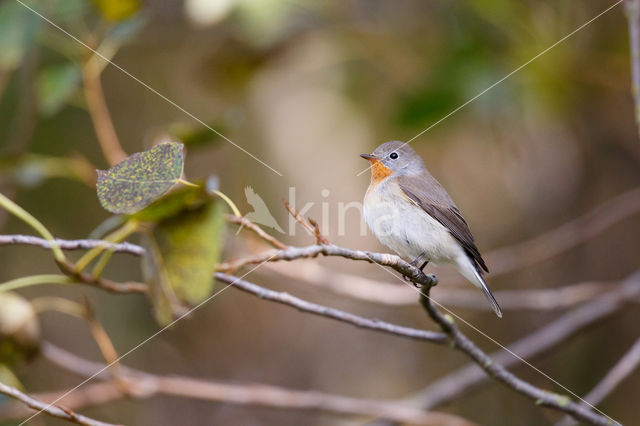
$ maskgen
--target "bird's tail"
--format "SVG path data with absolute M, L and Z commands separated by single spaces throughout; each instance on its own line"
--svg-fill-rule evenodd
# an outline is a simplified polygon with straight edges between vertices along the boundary
M 458 263 L 458 267 L 460 271 L 466 278 L 483 291 L 485 296 L 491 305 L 496 315 L 500 318 L 502 318 L 502 311 L 495 298 L 472 260 L 465 256 L 464 260 L 459 258 Z
M 500 318 L 502 318 L 503 313 L 498 303 L 484 280 L 480 274 L 476 269 L 475 272 L 476 277 L 480 284 L 479 286 L 483 292 L 485 296 L 490 303 L 496 315 Z

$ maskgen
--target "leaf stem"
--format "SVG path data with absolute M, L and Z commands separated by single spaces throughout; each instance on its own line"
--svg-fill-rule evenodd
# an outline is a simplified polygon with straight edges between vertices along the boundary
M 190 182 L 181 178 L 180 178 L 175 182 L 178 183 L 183 184 L 183 185 L 191 187 L 200 188 L 200 185 Z
M 29 300 L 30 302 L 36 312 L 39 313 L 46 311 L 54 311 L 83 319 L 86 318 L 86 308 L 80 303 L 67 299 L 59 297 L 40 297 Z
M 50 232 L 44 225 L 33 216 L 21 207 L 4 195 L 5 194 L 0 193 L 0 206 L 4 208 L 12 214 L 30 226 L 44 238 L 50 242 L 53 255 L 57 262 L 62 263 L 66 261 L 66 257 Z
M 122 226 L 114 231 L 104 238 L 104 242 L 115 243 L 120 242 L 134 232 L 138 231 L 138 222 L 132 219 L 130 219 Z M 98 246 L 91 249 L 76 262 L 76 271 L 80 272 L 86 268 L 88 264 L 104 251 L 108 247 L 102 246 Z M 104 261 L 105 265 L 100 266 L 102 269 L 106 265 L 106 261 Z M 101 265 L 99 263 L 96 268 Z M 100 268 L 99 272 L 101 272 Z
M 47 284 L 70 284 L 74 282 L 74 280 L 68 276 L 56 274 L 44 274 L 40 275 L 33 275 L 10 280 L 0 284 L 0 293 L 34 285 Z
M 224 200 L 229 207 L 230 207 L 234 214 L 235 215 L 239 217 L 243 217 L 241 213 L 233 201 L 225 194 L 218 190 L 216 190 L 212 192 L 217 195 Z

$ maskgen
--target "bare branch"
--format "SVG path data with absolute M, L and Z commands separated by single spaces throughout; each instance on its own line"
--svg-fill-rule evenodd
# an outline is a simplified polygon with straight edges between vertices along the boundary
M 421 303 L 429 315 L 453 341 L 454 347 L 468 356 L 490 376 L 501 382 L 508 387 L 534 401 L 538 405 L 556 409 L 569 414 L 575 418 L 596 425 L 607 426 L 612 424 L 619 424 L 614 420 L 596 413 L 584 405 L 574 402 L 567 396 L 543 390 L 517 377 L 500 364 L 496 362 L 478 347 L 463 333 L 459 329 L 451 317 L 443 315 L 433 304 L 429 296 L 430 287 L 425 287 L 421 295 Z
M 316 240 L 316 244 L 322 245 L 326 245 L 330 244 L 326 237 L 323 236 L 320 231 L 317 222 L 314 220 L 309 218 L 305 219 L 300 213 L 283 198 L 282 201 L 285 207 L 290 214 L 310 235 L 314 236 Z
M 622 282 L 615 291 L 606 294 L 601 297 L 572 310 L 527 336 L 509 345 L 507 349 L 523 358 L 528 359 L 540 354 L 564 342 L 577 332 L 611 315 L 640 294 L 640 270 L 631 275 Z M 488 377 L 476 363 L 470 363 L 439 379 L 411 398 L 423 407 L 429 409 L 448 403 L 488 381 Z M 517 365 L 521 361 L 505 350 L 500 350 L 490 355 L 493 361 L 502 365 L 507 368 Z
M 625 379 L 640 365 L 640 337 L 633 345 L 605 376 L 583 399 L 593 405 L 597 405 L 603 400 Z M 571 426 L 577 424 L 571 417 L 566 417 L 556 424 L 558 426 Z
M 318 255 L 344 257 L 352 260 L 363 261 L 389 267 L 411 279 L 415 283 L 422 285 L 434 285 L 438 282 L 434 275 L 426 275 L 418 268 L 411 265 L 396 255 L 349 249 L 330 244 L 328 245 L 314 245 L 303 247 L 290 247 L 284 250 L 271 251 L 225 263 L 220 268 L 222 271 L 229 267 L 235 270 L 242 266 L 257 264 L 268 261 L 290 261 L 298 259 L 318 257 Z
M 204 380 L 182 376 L 167 376 L 155 375 L 123 366 L 121 371 L 129 386 L 138 390 L 134 393 L 140 397 L 149 397 L 160 394 L 204 400 L 247 405 L 258 405 L 274 407 L 318 410 L 344 414 L 364 416 L 381 416 L 415 424 L 469 426 L 473 423 L 454 415 L 424 411 L 404 406 L 393 400 L 378 400 L 354 398 L 313 391 L 302 391 L 261 384 L 232 384 Z M 81 376 L 87 377 L 104 368 L 103 364 L 86 360 L 47 342 L 43 347 L 43 353 L 48 360 L 56 365 Z M 88 398 L 81 395 L 88 390 L 92 394 L 96 392 L 88 387 L 84 391 L 71 394 L 64 400 L 67 405 L 78 408 L 84 404 L 95 402 L 95 398 Z M 118 397 L 117 388 L 113 382 L 105 382 L 100 390 L 112 400 Z M 0 410 L 0 420 L 24 415 L 13 408 L 5 409 L 3 406 Z M 51 398 L 59 393 L 48 393 L 46 397 Z M 108 375 L 102 375 L 98 378 L 106 379 Z
M 387 333 L 409 338 L 428 341 L 433 343 L 444 344 L 448 342 L 447 336 L 441 333 L 404 327 L 389 323 L 376 319 L 369 319 L 336 309 L 331 308 L 306 301 L 286 293 L 273 291 L 259 286 L 231 275 L 218 272 L 214 275 L 217 280 L 230 284 L 241 290 L 259 297 L 259 298 L 291 306 L 301 311 L 311 313 L 351 324 L 361 328 L 382 331 Z
M 53 405 L 51 406 L 20 391 L 4 384 L 0 382 L 0 393 L 20 401 L 21 403 L 34 410 L 41 411 L 53 417 L 59 418 L 77 424 L 91 426 L 113 426 L 112 424 L 98 421 L 74 412 L 65 407 Z M 23 415 L 30 415 L 29 411 Z
M 85 97 L 89 113 L 93 123 L 97 138 L 105 158 L 111 166 L 115 165 L 126 158 L 127 156 L 120 143 L 114 127 L 112 119 L 107 106 L 100 78 L 101 70 L 95 61 L 88 61 L 82 69 L 82 73 Z
M 125 242 L 118 244 L 114 244 L 99 240 L 88 239 L 70 240 L 55 239 L 57 245 L 64 250 L 83 250 L 100 247 L 121 253 L 128 253 L 140 256 L 144 254 L 144 248 L 131 243 Z M 9 245 L 30 245 L 40 247 L 44 249 L 51 250 L 51 243 L 45 239 L 39 237 L 24 235 L 0 235 L 0 246 Z
M 246 218 L 229 214 L 225 216 L 227 220 L 232 223 L 238 224 L 242 227 L 249 229 L 261 238 L 270 244 L 274 247 L 280 249 L 285 249 L 289 247 L 266 232 L 260 227 L 256 224 Z

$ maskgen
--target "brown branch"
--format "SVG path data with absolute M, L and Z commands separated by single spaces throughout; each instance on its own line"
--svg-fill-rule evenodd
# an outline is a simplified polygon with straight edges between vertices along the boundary
M 261 227 L 249 220 L 244 217 L 235 216 L 235 215 L 228 214 L 226 217 L 227 221 L 233 223 L 238 224 L 242 227 L 249 229 L 261 238 L 270 244 L 274 247 L 280 249 L 285 249 L 289 247 L 264 231 Z
M 593 405 L 597 405 L 603 400 L 625 379 L 640 365 L 640 338 L 632 346 L 604 377 L 583 399 Z M 556 426 L 571 426 L 577 424 L 571 417 L 564 417 Z
M 133 254 L 139 256 L 143 255 L 145 251 L 144 248 L 127 242 L 116 244 L 109 243 L 105 241 L 92 239 L 67 240 L 55 239 L 56 243 L 62 250 L 85 250 L 97 247 L 102 247 L 116 252 Z M 0 246 L 9 245 L 29 245 L 38 247 L 49 250 L 51 249 L 51 244 L 48 240 L 39 237 L 24 235 L 0 235 Z
M 416 301 L 415 291 L 410 288 L 349 274 L 336 273 L 314 263 L 308 264 L 297 264 L 292 269 L 281 267 L 267 267 L 271 270 L 292 279 L 301 280 L 321 286 L 333 292 L 366 301 L 396 306 L 414 305 Z M 553 310 L 570 307 L 593 299 L 618 287 L 618 283 L 602 282 L 584 282 L 557 288 L 529 290 L 504 290 L 495 292 L 496 297 L 501 301 L 501 306 L 505 309 Z M 490 310 L 481 294 L 476 291 L 442 287 L 436 289 L 437 295 L 435 299 L 444 305 L 483 310 Z M 57 244 L 64 250 L 72 250 L 89 249 L 100 246 L 116 252 L 142 256 L 145 251 L 143 247 L 129 243 L 112 244 L 99 240 L 82 239 L 78 240 L 68 240 L 56 239 Z M 24 244 L 49 249 L 51 244 L 43 238 L 21 235 L 0 235 L 0 245 Z M 116 283 L 103 279 L 100 286 L 112 292 L 123 293 L 130 292 L 143 293 L 145 289 L 144 285 L 139 283 Z M 260 263 L 268 258 L 271 254 L 259 254 L 248 258 L 244 258 L 220 264 L 219 271 L 227 272 L 248 264 Z M 299 253 L 302 248 L 285 247 Z M 93 281 L 88 275 L 83 280 Z
M 420 340 L 428 341 L 433 343 L 444 344 L 448 342 L 446 335 L 440 333 L 400 326 L 382 321 L 377 319 L 369 319 L 336 309 L 313 303 L 306 301 L 286 293 L 273 291 L 259 286 L 231 275 L 218 272 L 215 274 L 215 278 L 220 281 L 232 285 L 241 290 L 259 297 L 260 299 L 272 301 L 293 307 L 301 311 L 310 313 L 348 323 L 356 326 L 362 328 L 385 332 L 399 336 Z
M 517 392 L 534 401 L 538 405 L 548 407 L 566 413 L 579 420 L 592 424 L 606 426 L 617 423 L 612 419 L 594 412 L 584 405 L 574 402 L 567 396 L 543 390 L 517 377 L 500 364 L 496 362 L 478 347 L 463 333 L 459 329 L 452 318 L 444 315 L 433 305 L 429 295 L 430 287 L 425 287 L 421 295 L 421 302 L 428 314 L 453 341 L 453 347 L 471 358 L 475 364 L 481 367 L 485 373 Z
M 322 235 L 319 229 L 319 227 L 316 221 L 309 218 L 305 219 L 300 213 L 283 198 L 282 201 L 285 207 L 289 213 L 310 235 L 314 236 L 316 240 L 316 244 L 321 245 L 326 245 L 330 244 L 327 238 Z
M 635 109 L 635 118 L 640 136 L 640 0 L 625 0 L 625 6 L 628 20 L 631 70 L 631 91 L 633 98 Z
M 114 127 L 112 119 L 106 103 L 100 77 L 101 71 L 96 62 L 88 60 L 82 70 L 82 73 L 85 97 L 89 113 L 93 123 L 97 138 L 104 156 L 108 163 L 112 166 L 127 158 L 127 153 L 123 150 Z
M 389 267 L 409 278 L 415 283 L 421 285 L 434 285 L 438 282 L 434 275 L 426 275 L 420 269 L 413 266 L 396 255 L 349 249 L 330 244 L 328 245 L 314 245 L 302 247 L 290 247 L 285 250 L 268 251 L 260 254 L 240 259 L 222 264 L 220 270 L 224 270 L 229 267 L 235 270 L 243 266 L 257 264 L 269 261 L 273 262 L 278 261 L 290 261 L 299 259 L 316 257 L 320 255 L 329 256 L 334 256 L 347 258 L 352 260 L 363 261 Z
M 529 359 L 565 342 L 576 333 L 594 324 L 615 313 L 627 303 L 638 297 L 640 293 L 640 270 L 622 281 L 616 290 L 572 310 L 523 338 L 516 341 L 508 346 L 509 351 L 518 354 L 521 358 Z M 470 363 L 439 379 L 409 399 L 427 409 L 431 409 L 448 403 L 454 400 L 487 382 L 489 378 L 476 363 Z M 491 359 L 507 368 L 520 364 L 520 360 L 504 349 L 490 355 Z
M 31 409 L 43 412 L 53 417 L 59 418 L 77 424 L 91 426 L 113 426 L 112 424 L 99 421 L 74 412 L 68 408 L 56 405 L 51 405 L 34 398 L 12 387 L 6 385 L 0 382 L 0 393 L 17 400 Z M 32 415 L 32 410 L 26 410 L 20 417 Z
M 393 400 L 379 400 L 354 398 L 313 391 L 302 391 L 261 384 L 232 384 L 204 380 L 182 376 L 164 376 L 151 374 L 123 366 L 121 371 L 129 386 L 138 390 L 134 393 L 140 397 L 151 397 L 157 395 L 165 395 L 245 405 L 258 405 L 279 408 L 290 408 L 318 410 L 344 414 L 372 417 L 381 416 L 404 422 L 416 424 L 468 426 L 472 423 L 454 415 L 424 411 L 402 405 Z M 46 341 L 43 347 L 43 354 L 52 363 L 66 370 L 84 377 L 92 376 L 94 372 L 104 368 L 104 364 L 90 361 L 79 357 Z M 124 396 L 111 381 L 101 384 L 99 390 L 108 396 L 101 399 L 94 388 L 87 387 L 81 392 L 75 392 L 64 398 L 65 405 L 76 408 L 89 404 L 102 403 Z M 0 420 L 25 416 L 12 406 L 0 408 Z M 60 397 L 59 392 L 45 394 L 47 398 Z M 97 376 L 102 379 L 108 379 L 108 375 Z M 91 398 L 86 397 L 87 392 L 91 394 Z

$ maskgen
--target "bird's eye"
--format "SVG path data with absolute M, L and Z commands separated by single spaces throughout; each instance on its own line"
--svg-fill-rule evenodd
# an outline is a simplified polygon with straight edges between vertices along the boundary
M 392 159 L 396 159 L 398 158 L 398 154 L 396 152 L 392 152 L 390 155 L 391 160 Z

